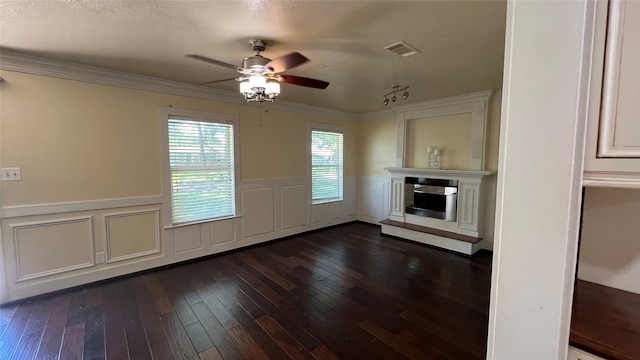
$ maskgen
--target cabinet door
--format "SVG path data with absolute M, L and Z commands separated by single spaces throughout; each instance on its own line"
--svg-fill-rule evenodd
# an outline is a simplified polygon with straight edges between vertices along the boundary
M 594 27 L 592 47 L 586 46 L 587 51 L 591 50 L 591 67 L 589 103 L 587 113 L 587 135 L 585 147 L 584 178 L 584 186 L 595 186 L 640 188 L 640 65 L 640 1 L 610 0 L 612 1 L 597 1 L 593 15 Z
M 609 7 L 602 91 L 602 98 L 599 135 L 598 157 L 626 158 L 640 158 L 640 1 L 610 0 Z

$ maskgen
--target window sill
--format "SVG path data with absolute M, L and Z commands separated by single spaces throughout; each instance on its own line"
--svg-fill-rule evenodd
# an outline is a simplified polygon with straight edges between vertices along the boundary
M 209 219 L 204 220 L 185 223 L 171 225 L 165 226 L 162 228 L 165 230 L 169 230 L 177 228 L 195 225 L 214 222 L 219 221 L 231 219 L 239 218 L 242 216 L 240 215 L 235 215 L 233 216 L 223 217 L 219 218 Z
M 344 201 L 344 198 L 340 198 L 342 199 L 337 199 L 319 200 L 313 201 L 312 200 L 311 205 L 316 205 L 329 203 L 338 202 Z

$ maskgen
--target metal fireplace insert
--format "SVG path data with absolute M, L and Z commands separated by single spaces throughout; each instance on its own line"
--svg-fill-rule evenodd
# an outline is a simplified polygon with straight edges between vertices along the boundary
M 458 180 L 435 179 L 415 177 L 405 177 L 405 209 L 406 213 L 448 221 L 455 222 L 457 219 L 457 198 Z

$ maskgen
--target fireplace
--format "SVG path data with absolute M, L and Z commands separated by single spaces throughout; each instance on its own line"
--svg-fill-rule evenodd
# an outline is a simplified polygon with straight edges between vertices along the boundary
M 483 248 L 490 248 L 493 237 L 493 215 L 495 211 L 495 173 L 488 171 L 389 167 L 385 168 L 391 174 L 389 211 L 389 217 L 381 222 L 381 233 L 408 239 L 464 254 L 470 255 Z
M 456 222 L 457 218 L 458 180 L 438 179 L 419 177 L 405 177 L 405 212 L 411 214 L 438 219 L 451 222 Z

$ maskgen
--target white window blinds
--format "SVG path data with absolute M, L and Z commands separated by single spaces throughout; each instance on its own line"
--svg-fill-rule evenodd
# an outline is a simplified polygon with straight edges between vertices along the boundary
M 169 158 L 171 178 L 171 190 L 172 220 L 173 224 L 185 223 L 235 215 L 235 190 L 233 124 L 170 118 L 168 123 L 169 145 Z
M 312 189 L 312 201 L 318 202 L 323 201 L 341 200 L 343 197 L 343 134 L 338 132 L 316 130 L 312 130 L 311 135 L 311 167 Z

